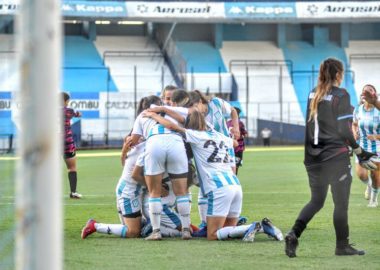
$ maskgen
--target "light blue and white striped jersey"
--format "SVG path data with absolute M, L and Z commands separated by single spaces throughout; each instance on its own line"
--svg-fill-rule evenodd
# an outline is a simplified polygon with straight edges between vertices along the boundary
M 367 111 L 364 107 L 364 103 L 355 109 L 354 114 L 354 122 L 358 123 L 359 133 L 359 145 L 365 150 L 373 153 L 380 154 L 380 140 L 376 140 L 374 141 L 367 139 L 367 135 L 380 135 L 380 111 L 374 107 Z
M 214 130 L 204 131 L 199 131 L 187 129 L 186 132 L 186 141 L 190 144 L 193 151 L 194 159 L 200 182 L 202 193 L 207 195 L 209 192 L 221 187 L 231 185 L 241 185 L 238 179 L 234 174 L 229 164 L 230 158 L 229 149 L 233 149 L 233 140 L 229 137 L 222 134 Z
M 142 189 L 142 185 L 135 181 L 132 177 L 132 173 L 139 156 L 144 154 L 145 145 L 145 141 L 140 143 L 135 146 L 128 152 L 122 174 L 120 178 L 116 187 L 116 197 L 123 197 L 127 198 L 130 196 L 136 197 L 141 193 Z
M 154 135 L 165 134 L 179 134 L 176 132 L 166 128 L 162 125 L 157 123 L 155 120 L 145 117 L 143 117 L 141 113 L 136 119 L 133 127 L 132 134 L 137 134 L 142 136 L 146 139 Z M 177 112 L 186 118 L 186 117 L 188 113 L 188 109 L 187 108 L 177 107 L 173 107 L 165 106 Z M 178 121 L 167 115 L 165 115 L 164 118 L 178 125 Z M 155 106 L 150 106 L 153 107 Z
M 231 105 L 227 102 L 222 99 L 215 97 L 213 98 L 212 98 L 208 104 L 208 111 L 206 116 L 205 117 L 206 121 L 212 125 L 215 130 L 225 135 L 225 136 L 229 136 L 230 135 L 228 129 L 225 117 L 225 115 L 230 115 L 231 113 Z

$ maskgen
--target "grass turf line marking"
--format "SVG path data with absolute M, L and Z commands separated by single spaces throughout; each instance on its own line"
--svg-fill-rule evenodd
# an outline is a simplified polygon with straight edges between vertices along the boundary
M 246 148 L 245 152 L 263 152 L 288 151 L 299 151 L 304 150 L 304 147 L 300 146 L 296 146 L 292 147 L 286 146 L 288 147 L 261 147 L 257 148 L 253 147 Z M 75 156 L 80 157 L 111 157 L 120 156 L 120 152 L 109 152 L 107 153 L 79 153 Z M 10 156 L 12 157 L 0 157 L 0 162 L 1 160 L 8 161 L 17 160 L 20 158 L 15 156 Z

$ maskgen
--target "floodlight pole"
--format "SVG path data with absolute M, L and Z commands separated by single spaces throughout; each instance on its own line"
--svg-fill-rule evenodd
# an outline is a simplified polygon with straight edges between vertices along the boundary
M 16 259 L 15 264 L 17 270 L 43 270 L 62 269 L 62 239 L 63 235 L 61 177 L 61 159 L 60 148 L 63 140 L 61 130 L 61 111 L 62 100 L 59 94 L 61 66 L 61 38 L 60 1 L 52 0 L 22 0 L 20 14 L 17 21 L 18 25 L 18 50 L 20 54 L 19 64 L 20 69 L 21 123 L 19 150 L 20 159 L 18 166 L 16 184 Z

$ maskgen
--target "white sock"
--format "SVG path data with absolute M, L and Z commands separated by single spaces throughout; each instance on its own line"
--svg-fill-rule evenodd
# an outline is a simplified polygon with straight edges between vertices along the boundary
M 198 196 L 198 209 L 201 222 L 207 223 L 206 222 L 207 213 L 208 205 L 208 198 L 203 196 Z
M 248 229 L 249 229 L 250 225 L 244 225 L 240 226 L 232 226 L 224 227 L 218 230 L 217 233 L 218 240 L 225 240 L 229 238 L 242 238 Z
M 163 208 L 161 203 L 161 199 L 160 197 L 158 198 L 149 198 L 149 216 L 152 226 L 152 228 L 153 230 L 160 229 L 161 213 Z
M 180 217 L 182 228 L 182 229 L 191 227 L 190 226 L 190 204 L 189 199 L 187 195 L 183 196 L 178 196 L 176 197 L 177 209 Z
M 179 230 L 167 227 L 161 226 L 160 231 L 161 229 L 161 235 L 164 237 L 177 237 L 181 236 L 181 232 Z
M 190 190 L 187 195 L 189 199 L 190 207 L 190 212 L 191 214 L 192 200 L 192 194 Z
M 379 188 L 373 188 L 372 186 L 371 190 L 371 194 L 370 201 L 373 202 L 377 202 L 379 191 L 380 191 Z
M 123 238 L 126 238 L 128 229 L 128 227 L 124 225 L 120 224 L 111 224 L 95 223 L 95 227 L 97 232 L 104 234 L 111 234 L 119 236 Z

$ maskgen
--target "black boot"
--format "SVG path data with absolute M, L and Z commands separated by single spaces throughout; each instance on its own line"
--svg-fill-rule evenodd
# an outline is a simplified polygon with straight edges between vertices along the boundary
M 365 251 L 363 250 L 358 250 L 353 247 L 353 244 L 346 244 L 346 245 L 338 247 L 337 245 L 335 252 L 335 255 L 340 256 L 360 255 L 365 255 Z
M 296 257 L 296 250 L 298 246 L 298 239 L 293 230 L 292 230 L 288 232 L 285 237 L 285 251 L 286 255 L 290 258 Z

